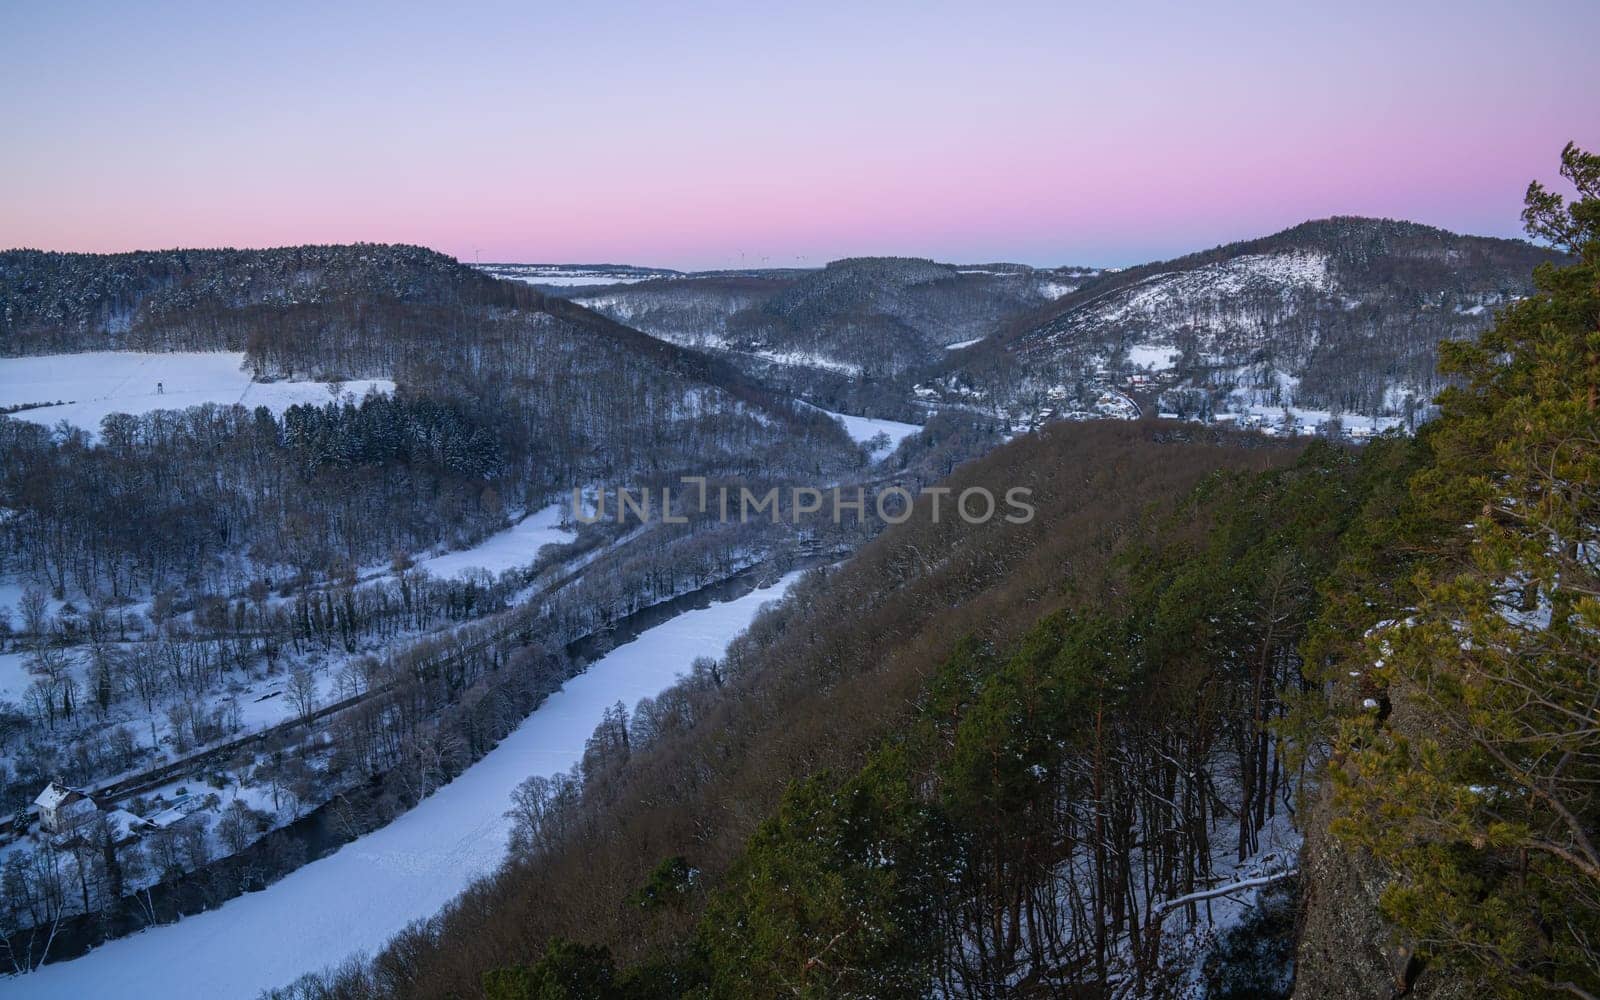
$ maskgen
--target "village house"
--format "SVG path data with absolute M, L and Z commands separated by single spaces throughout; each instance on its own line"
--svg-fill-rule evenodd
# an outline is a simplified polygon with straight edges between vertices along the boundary
M 49 833 L 58 834 L 71 829 L 77 822 L 98 811 L 98 807 L 85 792 L 51 781 L 39 794 L 33 803 L 37 807 L 41 829 Z

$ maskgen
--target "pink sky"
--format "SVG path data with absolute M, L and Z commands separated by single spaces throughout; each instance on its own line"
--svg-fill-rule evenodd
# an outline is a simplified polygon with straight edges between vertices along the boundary
M 1427 2 L 1396 4 L 965 4 L 604 6 L 509 4 L 453 14 L 440 6 L 278 5 L 242 14 L 221 5 L 63 5 L 57 10 L 0 9 L 0 79 L 7 97 L 0 174 L 0 245 L 95 251 L 158 247 L 366 241 L 418 242 L 470 260 L 623 262 L 685 267 L 823 262 L 846 254 L 897 253 L 961 260 L 1126 264 L 1274 231 L 1308 218 L 1350 213 L 1402 217 L 1465 231 L 1513 236 L 1526 181 L 1549 177 L 1565 140 L 1600 146 L 1600 64 L 1586 51 L 1600 32 L 1600 4 L 1589 1 L 1515 3 Z

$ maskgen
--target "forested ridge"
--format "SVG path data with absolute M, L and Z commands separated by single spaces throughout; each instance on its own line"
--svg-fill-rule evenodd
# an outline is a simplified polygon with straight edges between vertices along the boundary
M 356 246 L 260 251 L 181 251 L 101 257 L 15 251 L 4 256 L 9 349 L 19 352 L 116 347 L 245 351 L 245 365 L 259 380 L 309 374 L 328 379 L 387 377 L 400 386 L 394 398 L 338 399 L 283 414 L 218 406 L 109 418 L 99 434 L 1 420 L 0 506 L 8 507 L 9 567 L 45 578 L 57 597 L 117 599 L 176 586 L 197 593 L 236 592 L 253 578 L 312 580 L 403 552 L 471 543 L 523 511 L 579 484 L 627 480 L 675 482 L 677 474 L 760 478 L 833 473 L 862 466 L 862 458 L 831 419 L 763 390 L 715 360 L 656 340 L 571 304 L 476 272 L 440 255 L 414 248 Z M 202 455 L 215 475 L 192 475 Z
M 1430 401 L 1447 380 L 1436 365 L 1440 341 L 1472 339 L 1490 324 L 1494 311 L 1531 292 L 1530 271 L 1561 252 L 1524 241 L 1470 236 L 1400 220 L 1342 216 L 1305 222 L 1271 235 L 1123 269 L 1031 268 L 1013 264 L 959 266 L 905 258 L 850 258 L 810 272 L 757 271 L 742 275 L 686 275 L 628 285 L 570 290 L 576 301 L 672 342 L 704 349 L 763 382 L 838 409 L 896 417 L 908 406 L 979 410 L 1023 428 L 1063 414 L 1105 415 L 1099 399 L 1107 389 L 1129 390 L 1162 411 L 1200 420 L 1265 418 L 1274 426 L 1287 407 L 1315 411 L 1317 423 L 1337 418 L 1367 428 L 1403 420 L 1411 427 L 1431 414 Z
M 1074 399 L 1081 408 L 1091 399 L 1105 372 L 1145 368 L 1164 384 L 1161 409 L 1192 415 L 1291 406 L 1359 417 L 1418 415 L 1446 382 L 1435 364 L 1440 342 L 1472 339 L 1488 325 L 1494 311 L 1530 292 L 1532 268 L 1559 253 L 1521 241 L 1461 235 L 1398 220 L 1337 217 L 1303 223 L 1273 235 L 1096 276 L 1038 313 L 1005 323 L 987 341 L 920 375 L 929 397 L 1029 410 Z M 1170 362 L 1148 362 L 1150 347 L 1166 352 Z
M 689 682 L 597 731 L 593 751 L 573 780 L 532 784 L 516 809 L 525 832 L 505 871 L 379 957 L 374 967 L 306 990 L 411 995 L 474 994 L 483 970 L 540 952 L 551 937 L 610 946 L 641 975 L 693 976 L 701 969 L 695 924 L 769 809 L 778 808 L 785 784 L 827 770 L 846 776 L 862 766 L 878 744 L 920 716 L 932 666 L 981 644 L 984 663 L 1002 660 L 1043 614 L 1118 600 L 1140 549 L 1185 517 L 1174 512 L 1195 483 L 1219 467 L 1265 469 L 1292 463 L 1295 449 L 1226 440 L 1209 432 L 1113 425 L 1062 426 L 1020 441 L 959 469 L 946 485 L 1018 483 L 1031 485 L 1041 513 L 1030 525 L 974 528 L 917 517 L 871 544 L 845 566 L 808 582 L 733 647 L 724 662 L 702 665 Z M 769 940 L 810 940 L 793 927 Z M 661 981 L 652 977 L 641 995 L 663 995 Z M 666 897 L 663 905 L 639 905 L 640 894 Z M 851 880 L 830 875 L 828 885 L 847 886 Z
M 1056 295 L 1076 287 L 1092 272 L 1081 268 L 1036 269 L 1013 264 L 963 267 L 916 258 L 847 258 L 807 272 L 762 271 L 747 275 L 693 275 L 626 286 L 575 290 L 576 301 L 668 341 L 707 350 L 767 384 L 835 408 L 892 417 L 907 413 L 911 372 L 920 371 L 952 345 L 984 337 L 1004 322 L 1042 309 Z
M 428 560 L 486 544 L 510 547 L 535 513 L 556 519 L 576 488 L 680 489 L 682 475 L 760 492 L 793 482 L 847 483 L 888 474 L 928 478 L 993 439 L 984 421 L 936 420 L 889 467 L 875 462 L 830 416 L 764 389 L 724 364 L 419 248 L 356 246 L 96 255 L 9 252 L 0 257 L 1 350 L 16 354 L 93 350 L 238 351 L 251 385 L 310 377 L 328 384 L 326 400 L 278 408 L 180 401 L 83 425 L 0 418 L 0 815 L 8 848 L 0 933 L 19 972 L 46 959 L 54 927 L 81 917 L 93 941 L 177 916 L 131 896 L 160 880 L 201 886 L 181 908 L 211 907 L 306 860 L 281 852 L 261 870 L 204 871 L 357 785 L 370 786 L 369 804 L 341 822 L 353 835 L 389 821 L 484 754 L 574 668 L 558 651 L 646 606 L 722 581 L 761 562 L 780 569 L 800 551 L 844 555 L 867 534 L 858 527 L 723 524 L 701 512 L 669 526 L 658 504 L 646 531 L 592 524 L 541 560 L 534 541 L 504 568 L 432 574 Z M 120 843 L 98 819 L 65 851 L 28 806 L 50 780 L 94 789 L 122 775 L 165 772 L 187 759 L 187 773 L 106 803 L 142 819 L 165 814 L 162 834 Z M 349 378 L 390 380 L 395 388 L 358 397 L 345 388 Z M 250 733 L 314 716 L 314 722 L 254 744 Z M 207 756 L 207 747 L 236 744 L 237 753 Z M 64 355 L 61 370 L 97 361 Z M 254 805 L 223 809 L 222 793 Z
M 1441 416 L 1414 438 L 1387 437 L 1357 451 L 1320 443 L 1303 449 L 1161 425 L 1049 427 L 956 470 L 948 484 L 1029 483 L 1041 517 L 1016 531 L 917 518 L 882 535 L 842 568 L 815 575 L 728 651 L 663 696 L 610 714 L 572 775 L 525 784 L 513 808 L 519 830 L 505 868 L 372 959 L 298 982 L 284 996 L 705 997 L 1594 996 L 1600 993 L 1600 737 L 1600 594 L 1595 539 L 1600 496 L 1600 159 L 1569 146 L 1561 171 L 1579 193 L 1571 205 L 1534 184 L 1525 216 L 1531 232 L 1570 255 L 1537 268 L 1533 291 L 1477 340 L 1446 347 Z M 1303 853 L 1263 850 L 1289 819 L 1310 838 Z M 1211 906 L 1229 897 L 1254 902 L 1247 916 L 1214 925 Z

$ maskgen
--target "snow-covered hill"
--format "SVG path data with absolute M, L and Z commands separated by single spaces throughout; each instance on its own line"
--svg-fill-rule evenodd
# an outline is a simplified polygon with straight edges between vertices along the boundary
M 1435 365 L 1439 341 L 1471 337 L 1491 322 L 1496 309 L 1530 292 L 1533 266 L 1554 255 L 1520 241 L 1463 236 L 1405 222 L 1338 217 L 1298 226 L 1277 235 L 1099 277 L 1060 299 L 1051 316 L 955 355 L 921 385 L 923 398 L 982 405 L 1026 419 L 1040 396 L 1088 398 L 1111 384 L 1150 393 L 1161 411 L 1206 418 L 1231 411 L 1245 418 L 1301 411 L 1366 419 L 1417 420 L 1442 384 Z

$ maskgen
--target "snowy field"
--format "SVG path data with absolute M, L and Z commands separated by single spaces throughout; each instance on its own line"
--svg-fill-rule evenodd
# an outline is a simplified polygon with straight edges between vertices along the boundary
M 1170 370 L 1181 356 L 1181 352 L 1176 348 L 1163 345 L 1133 345 L 1128 350 L 1129 365 L 1153 371 L 1163 371 Z
M 18 411 L 11 417 L 52 427 L 60 421 L 97 433 L 103 418 L 112 413 L 140 414 L 156 410 L 177 410 L 208 403 L 265 406 L 277 414 L 299 403 L 326 403 L 330 398 L 327 383 L 311 381 L 253 382 L 243 367 L 243 352 L 182 352 L 160 353 L 113 351 L 0 359 L 0 408 L 36 404 L 54 404 Z M 370 389 L 390 393 L 394 383 L 382 379 L 349 381 L 343 389 L 359 398 Z
M 500 275 L 507 280 L 514 280 L 537 286 L 554 287 L 590 287 L 604 285 L 623 285 L 640 283 L 645 281 L 654 280 L 656 276 L 631 276 L 621 277 L 609 274 L 586 273 L 578 274 L 516 274 Z
M 264 890 L 233 899 L 218 909 L 108 943 L 85 956 L 0 982 L 0 994 L 26 998 L 116 997 L 125 1000 L 183 995 L 214 998 L 252 998 L 307 971 L 338 963 L 354 951 L 374 951 L 411 921 L 434 913 L 476 878 L 491 871 L 503 857 L 510 828 L 504 814 L 512 789 L 530 775 L 562 772 L 580 759 L 584 743 L 608 706 L 619 700 L 628 706 L 667 687 L 698 656 L 719 656 L 765 602 L 778 598 L 800 575 L 794 572 L 774 586 L 710 608 L 686 612 L 612 651 L 552 696 L 486 757 L 394 822 L 293 873 Z
M 609 285 L 625 285 L 664 278 L 681 277 L 677 272 L 628 267 L 614 268 L 566 265 L 504 264 L 481 264 L 479 269 L 498 278 L 547 287 L 585 287 Z
M 575 531 L 561 527 L 561 518 L 568 505 L 558 502 L 529 515 L 512 527 L 489 537 L 470 549 L 447 553 L 419 561 L 417 566 L 437 578 L 448 579 L 473 569 L 482 569 L 495 578 L 505 570 L 527 566 L 534 562 L 541 548 L 548 544 L 565 544 L 577 538 Z
M 872 461 L 878 461 L 892 453 L 904 439 L 923 430 L 919 425 L 889 420 L 838 413 L 815 408 L 841 423 L 851 439 L 859 444 L 866 444 L 881 433 L 888 436 L 888 445 L 872 451 Z
M 24 668 L 28 654 L 17 652 L 0 654 L 0 702 L 9 701 L 20 705 L 29 686 L 35 678 Z
M 799 350 L 778 351 L 758 349 L 746 353 L 777 364 L 793 367 L 803 367 L 816 368 L 835 372 L 855 378 L 861 375 L 862 369 L 860 365 L 831 358 L 825 355 Z

